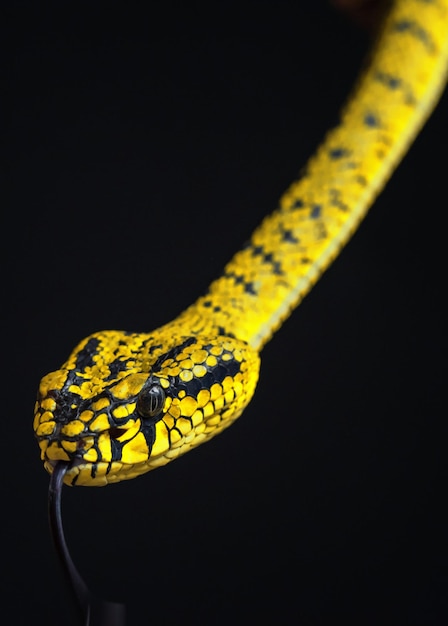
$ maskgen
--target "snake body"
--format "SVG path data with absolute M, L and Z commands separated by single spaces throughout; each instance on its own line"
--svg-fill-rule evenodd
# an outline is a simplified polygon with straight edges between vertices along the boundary
M 65 484 L 98 486 L 132 478 L 165 464 L 221 432 L 239 417 L 253 396 L 258 379 L 261 349 L 322 274 L 351 236 L 434 107 L 446 81 L 448 61 L 448 0 L 401 0 L 394 3 L 382 27 L 368 64 L 342 111 L 338 125 L 330 131 L 301 174 L 280 199 L 279 207 L 260 224 L 244 247 L 238 251 L 204 295 L 171 322 L 150 333 L 106 331 L 94 333 L 79 343 L 62 367 L 42 378 L 35 410 L 34 429 L 46 470 L 51 473 L 59 461 L 70 462 L 64 478 Z

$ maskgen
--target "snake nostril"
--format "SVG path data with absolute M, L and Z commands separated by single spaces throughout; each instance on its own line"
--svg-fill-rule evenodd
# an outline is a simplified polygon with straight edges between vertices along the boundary
M 126 429 L 117 427 L 113 427 L 109 429 L 109 435 L 111 439 L 117 439 L 123 435 L 126 431 Z

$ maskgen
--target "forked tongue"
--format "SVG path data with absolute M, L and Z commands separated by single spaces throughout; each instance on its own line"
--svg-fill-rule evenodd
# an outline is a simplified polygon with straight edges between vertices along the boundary
M 63 529 L 61 509 L 61 499 L 64 476 L 70 466 L 70 462 L 58 461 L 53 470 L 50 480 L 48 496 L 48 505 L 49 521 L 52 538 L 71 594 L 75 603 L 79 617 L 79 623 L 83 626 L 125 626 L 126 617 L 125 612 L 125 605 L 101 600 L 94 597 L 76 568 L 71 557 L 66 543 Z

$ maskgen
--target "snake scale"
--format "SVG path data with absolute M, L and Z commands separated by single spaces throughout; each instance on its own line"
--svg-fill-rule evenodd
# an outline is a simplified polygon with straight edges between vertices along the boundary
M 298 178 L 283 195 L 276 210 L 265 218 L 242 249 L 238 251 L 204 295 L 171 322 L 149 333 L 106 331 L 94 333 L 79 343 L 62 367 L 42 378 L 35 410 L 34 429 L 46 470 L 51 473 L 60 461 L 68 465 L 63 481 L 70 485 L 100 486 L 135 477 L 165 464 L 215 436 L 240 416 L 255 392 L 260 366 L 260 351 L 345 245 L 435 106 L 446 81 L 448 61 L 448 0 L 401 0 L 393 3 L 383 24 L 367 64 L 340 115 L 339 123 L 329 132 Z

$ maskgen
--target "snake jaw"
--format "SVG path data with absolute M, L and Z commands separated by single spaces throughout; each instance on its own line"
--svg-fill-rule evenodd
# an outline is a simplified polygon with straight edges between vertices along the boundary
M 109 473 L 126 472 L 125 466 L 133 467 L 137 463 L 147 461 L 155 437 L 153 424 L 145 424 L 138 416 L 131 414 L 119 424 L 104 413 L 93 416 L 90 422 L 82 425 L 82 430 L 78 416 L 70 422 L 65 414 L 54 409 L 51 420 L 47 414 L 45 421 L 40 421 L 42 414 L 38 409 L 36 413 L 36 433 L 41 451 L 41 455 L 46 470 L 51 474 L 57 463 L 63 461 L 71 463 L 64 477 L 64 483 L 72 485 L 76 484 L 103 485 L 111 482 L 108 477 Z M 45 425 L 52 422 L 50 429 Z M 100 430 L 99 425 L 107 426 Z
M 135 425 L 128 429 L 115 427 L 100 433 L 96 433 L 94 438 L 87 430 L 85 437 L 81 437 L 75 442 L 68 442 L 64 440 L 46 440 L 38 442 L 42 449 L 42 456 L 45 468 L 51 475 L 54 469 L 61 460 L 69 460 L 69 466 L 64 477 L 64 483 L 71 486 L 78 485 L 103 486 L 114 481 L 110 476 L 119 473 L 124 475 L 133 468 L 134 464 L 126 463 L 121 451 L 125 444 L 129 444 L 140 432 L 140 425 Z M 134 444 L 133 450 L 137 459 L 140 452 L 140 458 L 147 459 L 149 452 L 147 445 L 143 445 L 139 451 Z M 70 454 L 63 448 L 72 443 L 76 443 L 76 451 Z

